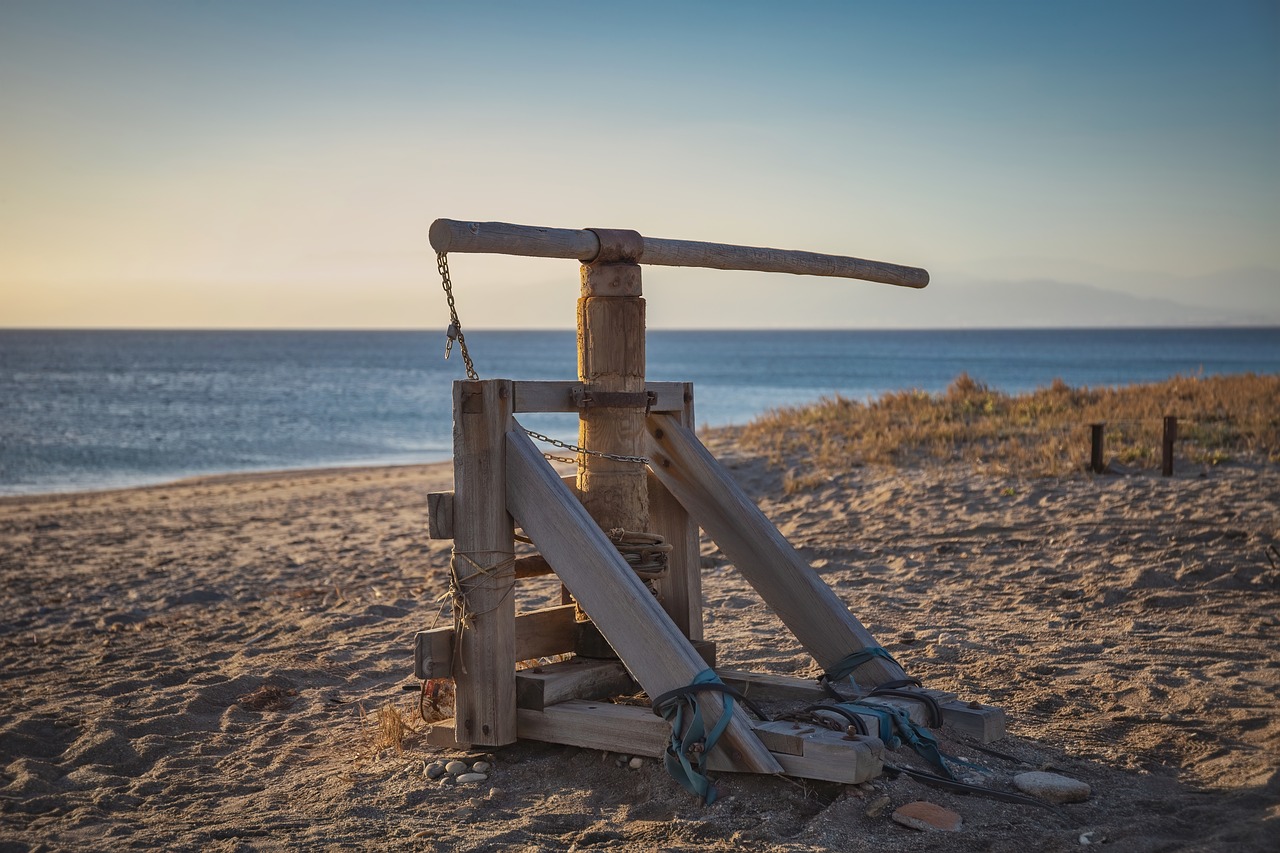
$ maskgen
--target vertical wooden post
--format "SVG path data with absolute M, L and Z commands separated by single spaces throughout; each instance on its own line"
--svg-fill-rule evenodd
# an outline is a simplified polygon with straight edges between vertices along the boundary
M 1173 462 L 1174 446 L 1177 439 L 1177 416 L 1168 415 L 1163 418 L 1162 457 L 1162 476 L 1169 477 L 1173 475 L 1174 464 Z
M 669 560 L 668 574 L 656 583 L 662 607 L 686 636 L 694 641 L 703 639 L 702 593 L 698 525 L 692 521 L 687 511 L 654 474 L 649 473 L 649 504 L 651 527 L 654 532 L 663 536 L 673 547 Z M 684 406 L 679 418 L 681 424 L 692 431 L 694 427 L 693 383 L 685 383 Z
M 645 438 L 645 303 L 642 297 L 640 265 L 635 262 L 644 248 L 638 232 L 593 229 L 599 238 L 600 251 L 595 259 L 581 267 L 581 295 L 577 307 L 578 374 L 588 396 L 580 413 L 579 443 L 584 449 L 622 456 L 640 456 Z M 604 532 L 620 529 L 636 532 L 649 530 L 647 471 L 643 464 L 581 454 L 578 463 L 577 490 L 583 506 Z M 592 656 L 608 656 L 610 649 L 592 625 L 584 624 L 577 653 Z M 579 622 L 587 623 L 585 615 L 579 611 Z
M 1093 473 L 1100 474 L 1105 472 L 1104 451 L 1104 435 L 1105 423 L 1090 424 L 1091 440 L 1091 455 L 1090 468 Z
M 455 586 L 455 649 L 456 721 L 455 736 L 459 742 L 498 747 L 516 741 L 516 695 L 514 666 L 513 522 L 506 508 L 506 433 L 511 427 L 513 394 L 510 380 L 456 381 L 453 388 L 455 489 L 453 582 Z
M 645 438 L 645 304 L 641 294 L 641 269 L 634 259 L 639 253 L 639 245 L 628 255 L 625 238 L 613 239 L 613 235 L 635 233 L 600 231 L 601 257 L 581 268 L 581 297 L 578 303 L 577 333 L 579 379 L 603 401 L 606 395 L 636 395 L 630 406 L 613 404 L 584 407 L 580 416 L 579 445 L 590 450 L 626 456 L 641 456 Z M 619 527 L 631 531 L 646 531 L 649 523 L 645 465 L 585 455 L 580 458 L 577 487 L 584 506 L 605 532 Z

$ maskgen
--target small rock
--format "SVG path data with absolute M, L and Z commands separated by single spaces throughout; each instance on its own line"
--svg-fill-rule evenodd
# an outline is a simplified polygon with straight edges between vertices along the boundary
M 875 818 L 881 815 L 891 802 L 890 797 L 886 795 L 882 795 L 873 801 L 867 808 L 865 813 L 868 818 Z
M 490 762 L 486 761 L 477 761 L 472 765 L 471 770 L 477 773 L 488 773 L 492 766 Z
M 444 765 L 439 762 L 435 762 L 426 767 L 425 773 L 426 777 L 433 780 L 445 775 L 447 771 Z
M 447 773 L 451 775 L 456 775 L 466 773 L 469 769 L 466 763 L 458 760 L 452 760 L 447 763 L 444 768 Z
M 483 773 L 462 773 L 456 777 L 456 781 L 460 784 L 465 784 L 482 782 L 487 780 L 487 775 Z
M 1105 842 L 1106 838 L 1105 834 L 1098 830 L 1091 830 L 1080 835 L 1078 840 L 1081 845 L 1101 844 Z
M 1086 783 L 1052 773 L 1036 771 L 1019 774 L 1013 778 L 1013 784 L 1021 791 L 1052 803 L 1069 803 L 1082 802 L 1088 799 L 1091 793 L 1091 787 Z
M 474 807 L 468 805 L 456 810 L 453 815 L 456 820 L 467 820 L 474 816 L 476 811 Z
M 894 811 L 891 818 L 901 825 L 923 831 L 937 831 L 956 832 L 961 828 L 962 819 L 959 814 L 926 801 L 917 801 L 903 806 Z
M 628 766 L 633 770 L 638 770 L 642 768 L 644 764 L 643 758 L 636 756 L 629 761 Z
M 495 801 L 501 798 L 504 792 L 499 788 L 493 787 L 488 792 L 486 798 L 489 802 Z

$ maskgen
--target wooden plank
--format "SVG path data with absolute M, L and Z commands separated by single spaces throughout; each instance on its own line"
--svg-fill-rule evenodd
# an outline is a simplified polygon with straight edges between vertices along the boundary
M 562 605 L 515 615 L 514 655 L 511 664 L 572 652 L 575 641 L 575 606 Z M 415 676 L 420 679 L 453 677 L 452 653 L 457 632 L 451 625 L 417 633 L 415 637 Z
M 703 606 L 698 528 L 684 508 L 653 473 L 649 472 L 647 476 L 649 499 L 650 530 L 663 536 L 673 547 L 669 560 L 669 570 L 666 576 L 657 581 L 656 586 L 663 607 L 684 634 L 692 639 L 700 639 L 703 635 Z M 678 415 L 681 424 L 690 429 L 694 428 L 693 383 L 684 383 L 683 407 Z
M 451 626 L 433 630 L 416 632 L 414 658 L 415 664 L 415 677 L 422 680 L 445 678 L 452 678 L 453 670 L 453 650 L 456 631 Z
M 785 721 L 755 723 L 754 730 L 783 766 L 786 775 L 851 784 L 860 783 L 879 776 L 883 771 L 884 744 L 876 737 L 849 736 L 817 726 L 807 726 Z
M 424 734 L 425 743 L 429 746 L 440 748 L 453 748 L 469 746 L 465 741 L 458 741 L 456 737 L 456 718 L 450 718 L 445 720 L 438 721 L 429 725 Z
M 816 679 L 754 672 L 732 669 L 717 669 L 717 673 L 722 679 L 753 699 L 794 703 L 812 703 L 831 700 L 830 695 L 817 683 Z M 955 693 L 931 689 L 919 691 L 930 696 L 940 703 L 952 702 L 957 698 Z
M 518 521 L 646 691 L 653 696 L 690 684 L 707 666 L 636 575 L 523 432 L 517 429 L 507 434 L 507 506 Z M 735 713 L 724 733 L 726 749 L 738 766 L 751 772 L 776 773 L 782 769 L 753 734 L 743 716 Z M 705 703 L 709 725 L 720 715 L 716 702 Z
M 454 582 L 461 592 L 455 599 L 454 627 L 461 632 L 454 652 L 455 707 L 461 735 L 468 743 L 497 747 L 516 741 L 514 654 L 514 577 L 510 561 L 514 552 L 513 523 L 502 498 L 506 492 L 505 435 L 512 422 L 512 388 L 509 380 L 454 382 Z
M 929 274 L 923 269 L 851 257 L 792 250 L 645 237 L 639 259 L 644 264 L 774 272 L 851 278 L 922 289 L 928 284 Z M 593 261 L 601 251 L 600 239 L 590 230 L 545 228 L 498 222 L 465 222 L 438 218 L 429 230 L 430 243 L 436 252 L 490 253 Z
M 428 537 L 432 539 L 454 539 L 453 512 L 454 492 L 433 492 L 428 494 Z
M 670 726 L 664 719 L 653 714 L 651 708 L 581 700 L 572 700 L 540 710 L 518 709 L 518 728 L 521 739 L 534 740 L 613 752 L 654 757 L 662 756 L 671 736 Z M 712 754 L 720 752 L 717 748 Z
M 989 743 L 1002 739 L 1006 733 L 1006 717 L 1002 708 L 976 703 L 967 703 L 956 701 L 942 703 L 944 723 L 958 732 L 974 738 L 983 743 Z
M 555 573 L 542 555 L 536 554 L 517 558 L 514 565 L 514 575 L 516 579 L 545 576 Z
M 670 726 L 648 708 L 572 699 L 539 711 L 520 709 L 518 713 L 520 738 L 657 758 L 662 757 L 670 740 Z M 752 721 L 753 729 L 785 751 L 771 753 L 786 775 L 852 784 L 862 782 L 880 775 L 883 761 L 883 744 L 876 738 L 846 738 L 843 734 L 816 727 L 791 728 L 792 722 L 766 723 Z M 739 771 L 718 747 L 708 754 L 708 769 L 715 771 Z
M 693 432 L 670 415 L 656 414 L 647 419 L 647 451 L 653 472 L 715 542 L 823 669 L 830 669 L 850 653 L 878 643 L 718 463 Z M 906 677 L 900 666 L 876 657 L 857 670 L 858 683 L 873 685 Z
M 581 394 L 588 386 L 580 381 L 514 381 L 515 397 L 514 412 L 556 412 L 576 413 L 581 410 L 573 396 L 575 392 Z M 645 382 L 644 391 L 654 393 L 655 401 L 650 407 L 650 411 L 678 412 L 683 409 L 686 383 L 678 382 Z
M 517 708 L 537 710 L 572 699 L 600 699 L 612 696 L 634 693 L 637 688 L 621 661 L 574 658 L 532 670 L 522 670 L 516 674 Z

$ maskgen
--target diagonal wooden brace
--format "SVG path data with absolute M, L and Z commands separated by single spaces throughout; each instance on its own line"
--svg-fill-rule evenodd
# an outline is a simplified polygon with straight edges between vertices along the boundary
M 506 501 L 508 510 L 545 557 L 640 684 L 652 696 L 688 685 L 708 666 L 617 551 L 593 519 L 522 431 L 515 429 L 507 433 Z M 747 772 L 777 774 L 784 770 L 754 734 L 744 712 L 735 713 L 722 738 L 723 749 L 735 768 Z M 703 710 L 709 728 L 720 716 L 720 701 L 704 702 Z
M 646 419 L 648 439 L 645 451 L 654 474 L 722 550 L 824 670 L 831 670 L 849 653 L 878 645 L 862 624 L 725 471 L 692 431 L 670 415 L 654 414 Z M 856 674 L 859 682 L 871 686 L 906 677 L 902 669 L 891 661 L 876 658 L 860 666 Z

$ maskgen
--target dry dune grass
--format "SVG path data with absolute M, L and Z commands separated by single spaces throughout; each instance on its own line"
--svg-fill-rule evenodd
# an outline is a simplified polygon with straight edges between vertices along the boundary
M 1160 383 L 1099 388 L 1071 387 L 1060 380 L 1029 393 L 1009 396 L 963 373 L 941 395 L 914 391 L 893 392 L 867 403 L 836 396 L 811 405 L 774 410 L 740 430 L 744 447 L 764 454 L 773 462 L 803 457 L 808 466 L 790 471 L 788 491 L 801 490 L 859 465 L 907 466 L 927 462 L 966 462 L 988 472 L 1051 476 L 1083 473 L 1090 457 L 1089 424 L 1106 422 L 1106 455 L 1128 466 L 1147 468 L 1159 466 L 1163 416 L 1179 417 L 1178 458 L 1198 463 L 1218 464 L 1239 456 L 1280 462 L 1280 376 L 1248 374 L 1208 377 L 1176 377 Z

